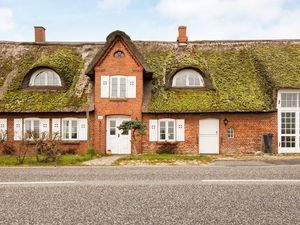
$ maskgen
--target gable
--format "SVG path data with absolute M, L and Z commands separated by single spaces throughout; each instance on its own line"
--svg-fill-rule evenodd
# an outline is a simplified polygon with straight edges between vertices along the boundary
M 104 71 L 104 69 L 106 73 L 111 74 L 110 71 L 113 71 L 113 73 L 118 74 L 122 74 L 125 72 L 129 73 L 129 75 L 132 70 L 140 69 L 141 71 L 143 68 L 139 61 L 126 45 L 122 39 L 119 38 L 114 41 L 100 60 L 96 65 L 94 69 L 95 70 L 99 69 L 100 70 Z M 120 52 L 121 57 L 116 53 Z
M 101 62 L 106 56 L 115 43 L 120 42 L 122 42 L 123 46 L 127 48 L 127 51 L 131 53 L 132 57 L 143 67 L 144 71 L 144 75 L 151 78 L 152 76 L 152 71 L 148 64 L 145 61 L 143 56 L 133 43 L 127 34 L 121 31 L 115 31 L 113 32 L 107 36 L 107 41 L 103 49 L 99 50 L 98 52 L 92 61 L 89 65 L 87 69 L 87 75 L 94 75 L 94 71 L 96 66 L 100 64 L 101 64 Z

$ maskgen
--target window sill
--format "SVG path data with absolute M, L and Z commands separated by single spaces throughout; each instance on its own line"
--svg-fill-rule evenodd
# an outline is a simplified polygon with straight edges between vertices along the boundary
M 176 141 L 157 141 L 157 144 L 160 145 L 176 145 L 180 142 Z
M 80 144 L 80 141 L 78 140 L 63 140 L 62 139 L 61 144 L 70 145 L 76 145 Z
M 110 98 L 109 100 L 113 102 L 127 102 L 128 100 L 128 98 Z

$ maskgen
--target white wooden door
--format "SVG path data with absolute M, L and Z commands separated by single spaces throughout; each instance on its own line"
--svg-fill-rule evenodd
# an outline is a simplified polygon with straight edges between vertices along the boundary
M 199 153 L 202 154 L 219 154 L 219 120 L 217 119 L 204 119 L 199 121 Z
M 131 141 L 131 136 L 130 132 L 127 134 L 122 134 L 122 131 L 118 129 L 118 127 L 123 121 L 130 120 L 130 118 L 125 116 L 111 116 L 107 118 L 107 122 L 106 143 L 106 148 L 107 150 L 111 150 L 112 154 L 130 154 L 131 152 L 131 144 L 130 139 Z

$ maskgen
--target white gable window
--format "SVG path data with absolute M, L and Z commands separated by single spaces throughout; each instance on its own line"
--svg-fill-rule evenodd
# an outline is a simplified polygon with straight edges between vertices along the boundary
M 184 141 L 184 135 L 185 137 L 184 130 L 185 132 L 184 123 L 184 119 L 176 119 L 178 120 L 172 119 L 160 119 L 158 120 L 150 120 L 149 123 L 149 141 L 165 141 L 169 142 L 176 141 Z
M 193 69 L 185 69 L 181 70 L 174 75 L 172 82 L 172 87 L 204 87 L 204 82 L 203 78 L 200 73 Z
M 61 80 L 58 74 L 54 71 L 50 69 L 39 69 L 33 73 L 30 79 L 29 86 L 61 86 Z
M 100 92 L 102 98 L 136 98 L 136 76 L 121 76 L 117 75 L 119 76 L 101 76 L 101 84 L 100 88 L 101 88 Z
M 110 91 L 111 89 L 110 96 L 112 98 L 126 98 L 127 89 L 126 86 L 126 77 L 124 76 L 112 76 L 111 79 L 111 84 Z

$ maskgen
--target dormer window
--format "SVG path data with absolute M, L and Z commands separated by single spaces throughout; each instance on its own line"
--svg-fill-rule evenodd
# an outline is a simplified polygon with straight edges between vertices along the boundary
M 172 87 L 180 87 L 178 88 L 185 87 L 204 87 L 204 82 L 203 78 L 200 73 L 193 69 L 183 69 L 176 73 L 173 77 L 172 83 Z
M 56 72 L 50 69 L 40 69 L 36 71 L 35 71 L 31 76 L 29 84 L 30 87 L 39 86 L 62 86 L 60 77 L 59 76 Z

